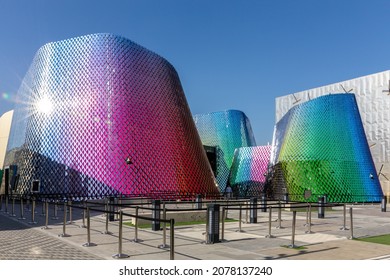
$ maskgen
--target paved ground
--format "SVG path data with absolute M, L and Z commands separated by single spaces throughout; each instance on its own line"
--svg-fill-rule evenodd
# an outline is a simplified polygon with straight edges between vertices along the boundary
M 224 239 L 221 243 L 205 244 L 205 225 L 175 226 L 175 259 L 182 260 L 220 260 L 229 259 L 238 260 L 293 259 L 300 260 L 304 259 L 319 260 L 390 259 L 390 246 L 347 239 L 351 234 L 351 230 L 339 230 L 343 225 L 343 208 L 335 208 L 331 211 L 326 211 L 326 219 L 318 219 L 316 211 L 312 213 L 311 233 L 306 233 L 308 229 L 306 212 L 297 212 L 296 225 L 295 245 L 302 247 L 293 249 L 288 246 L 292 244 L 292 212 L 282 211 L 282 228 L 278 229 L 277 213 L 273 213 L 272 220 L 271 234 L 273 238 L 265 237 L 269 234 L 268 213 L 259 212 L 258 223 L 254 224 L 245 223 L 246 218 L 244 212 L 241 227 L 243 232 L 238 232 L 239 226 L 239 221 L 225 223 Z M 86 228 L 82 228 L 81 209 L 73 209 L 72 217 L 74 223 L 66 225 L 65 230 L 68 237 L 59 236 L 64 232 L 63 221 L 63 210 L 58 210 L 58 220 L 53 220 L 54 211 L 52 206 L 49 210 L 48 229 L 41 229 L 45 224 L 45 217 L 42 210 L 42 206 L 38 205 L 34 219 L 38 224 L 30 224 L 32 217 L 31 211 L 25 210 L 24 214 L 25 220 L 21 220 L 20 205 L 15 203 L 14 211 L 15 217 L 11 216 L 12 211 L 11 202 L 8 206 L 9 213 L 5 213 L 4 204 L 0 213 L 0 259 L 61 259 L 65 260 L 82 259 L 110 259 L 120 251 L 118 243 L 119 231 L 118 221 L 109 222 L 108 227 L 109 233 L 104 234 L 106 230 L 105 217 L 101 212 L 91 212 L 90 242 L 97 245 L 88 247 L 84 246 L 88 241 Z M 147 260 L 168 260 L 170 256 L 169 239 L 170 233 L 167 229 L 167 248 L 159 248 L 163 243 L 163 231 L 153 231 L 149 229 L 138 229 L 138 236 L 139 242 L 133 242 L 135 235 L 135 227 L 123 226 L 123 232 L 122 253 L 129 255 L 130 259 Z M 390 212 L 380 212 L 380 205 L 355 205 L 353 209 L 353 234 L 355 238 L 385 234 L 390 234 Z M 230 210 L 228 217 L 238 219 L 238 211 Z M 346 221 L 346 226 L 350 228 L 349 212 Z M 133 212 L 124 208 L 124 212 Z
M 77 260 L 100 259 L 98 257 L 91 254 L 85 250 L 80 249 L 75 246 L 65 243 L 60 239 L 48 235 L 44 232 L 37 230 L 4 215 L 0 215 L 0 259 L 4 259 L 13 260 L 18 259 L 31 260 L 44 259 L 65 260 L 70 259 Z

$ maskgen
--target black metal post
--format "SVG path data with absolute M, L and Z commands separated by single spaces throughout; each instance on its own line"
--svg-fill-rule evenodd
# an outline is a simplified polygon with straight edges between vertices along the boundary
M 196 197 L 196 205 L 197 205 L 196 209 L 202 209 L 202 195 L 200 194 L 199 193 Z
M 170 260 L 174 260 L 174 251 L 175 253 L 174 248 L 174 225 L 175 223 L 174 219 L 170 219 Z
M 220 205 L 218 204 L 208 204 L 207 207 L 207 226 L 206 224 L 207 230 L 206 228 L 207 236 L 207 243 L 210 244 L 220 242 L 219 237 L 219 230 L 220 210 Z
M 250 223 L 257 223 L 257 199 L 258 198 L 254 197 L 250 199 Z
M 325 197 L 323 196 L 319 196 L 318 199 L 318 218 L 325 218 Z
M 109 197 L 109 201 L 108 202 L 110 206 L 109 209 L 109 221 L 114 221 L 115 219 L 114 206 L 115 198 L 113 197 Z
M 152 203 L 152 209 L 153 207 L 152 214 L 152 218 L 154 219 L 152 222 L 152 230 L 155 231 L 159 231 L 160 229 L 160 220 L 159 222 L 160 217 L 160 213 L 161 201 L 159 200 L 153 200 Z
M 285 193 L 283 199 L 285 203 L 288 203 L 289 201 L 289 194 L 287 193 Z

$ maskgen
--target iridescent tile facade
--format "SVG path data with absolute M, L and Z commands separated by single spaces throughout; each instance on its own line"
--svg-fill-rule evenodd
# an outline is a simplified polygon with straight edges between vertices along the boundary
M 333 94 L 320 97 L 295 106 L 278 122 L 274 133 L 273 148 L 270 160 L 273 165 L 273 189 L 276 197 L 288 193 L 291 200 L 305 201 L 304 194 L 305 190 L 310 190 L 312 195 L 307 201 L 317 201 L 318 196 L 327 195 L 329 202 L 379 202 L 382 196 L 382 192 L 365 134 L 354 94 Z
M 266 192 L 265 188 L 271 152 L 271 145 L 266 146 L 244 147 L 235 150 L 234 157 L 229 178 L 229 183 L 235 194 L 241 197 L 255 197 Z
M 28 192 L 33 179 L 40 179 L 42 193 L 88 197 L 102 197 L 108 195 L 143 195 L 158 197 L 174 194 L 185 195 L 191 193 L 213 194 L 218 193 L 214 177 L 195 126 L 178 76 L 174 68 L 165 59 L 125 38 L 109 34 L 94 34 L 46 44 L 38 51 L 18 93 L 18 104 L 16 108 L 7 152 L 6 163 L 18 165 L 20 178 L 17 192 Z
M 256 145 L 251 126 L 248 118 L 243 112 L 236 110 L 228 110 L 226 111 L 214 112 L 206 114 L 198 114 L 193 117 L 203 145 L 211 146 L 216 148 L 217 159 L 215 176 L 219 186 L 220 191 L 224 192 L 226 187 L 233 160 L 234 152 L 236 148 Z
M 284 114 L 295 105 L 320 96 L 347 91 L 353 92 L 356 98 L 363 125 L 373 159 L 383 192 L 390 198 L 390 101 L 389 89 L 390 83 L 390 70 L 385 71 L 334 83 L 315 88 L 293 93 L 288 95 L 276 98 L 276 121 L 279 121 Z

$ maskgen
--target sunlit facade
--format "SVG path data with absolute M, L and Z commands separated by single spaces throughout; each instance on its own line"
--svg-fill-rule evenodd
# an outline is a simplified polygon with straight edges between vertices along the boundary
M 125 38 L 109 34 L 94 34 L 47 44 L 39 49 L 17 95 L 17 102 L 6 156 L 5 164 L 17 166 L 20 179 L 15 192 L 28 193 L 33 180 L 40 180 L 42 194 L 81 197 L 102 197 L 110 195 L 146 195 L 152 197 L 166 197 L 170 195 L 203 194 L 218 194 L 215 180 L 193 120 L 178 76 L 173 66 L 160 56 Z

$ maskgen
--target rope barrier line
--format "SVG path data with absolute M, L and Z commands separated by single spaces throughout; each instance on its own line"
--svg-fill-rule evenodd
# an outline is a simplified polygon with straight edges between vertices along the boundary
M 236 210 L 240 211 L 244 210 L 246 211 L 252 209 L 264 209 L 264 205 L 260 202 L 255 206 L 257 207 L 247 205 L 242 203 L 241 204 L 235 203 L 221 203 L 220 206 L 229 206 L 229 210 Z M 270 206 L 275 209 L 303 209 L 307 208 L 307 204 L 302 202 L 299 203 L 303 205 L 294 205 L 285 206 L 281 206 L 279 202 L 271 202 L 267 201 L 267 208 Z M 119 211 L 113 211 L 98 209 L 100 208 L 90 207 L 90 205 L 98 205 L 103 207 L 107 204 L 103 203 L 93 202 L 87 201 L 86 203 L 91 211 L 99 212 L 109 214 L 109 213 L 119 215 Z M 131 209 L 141 209 L 153 211 L 164 211 L 164 209 L 157 209 L 146 207 L 136 206 L 133 204 L 126 204 L 123 203 L 119 204 L 109 204 L 115 206 L 120 206 L 123 208 L 127 207 Z M 165 208 L 165 212 L 188 212 L 203 211 L 207 211 L 207 208 L 193 209 L 173 209 Z M 318 206 L 331 207 L 342 206 L 345 204 L 332 203 L 328 203 L 324 205 L 311 203 L 311 207 L 320 207 Z M 165 223 L 169 223 L 169 220 L 165 219 L 155 219 L 138 215 L 139 220 L 140 219 L 151 221 L 157 221 Z M 79 206 L 75 204 L 71 204 L 67 206 L 71 209 L 74 208 L 82 209 L 86 209 L 86 206 Z M 137 215 L 132 214 L 128 213 L 123 213 L 124 216 L 135 218 Z M 54 204 L 56 206 L 58 202 L 54 202 L 46 201 L 50 204 Z M 175 204 L 176 202 L 163 202 L 167 204 Z M 58 219 L 55 211 L 53 219 Z M 202 201 L 203 204 L 208 202 Z M 145 205 L 146 203 L 142 203 Z M 182 202 L 185 203 L 189 202 Z

